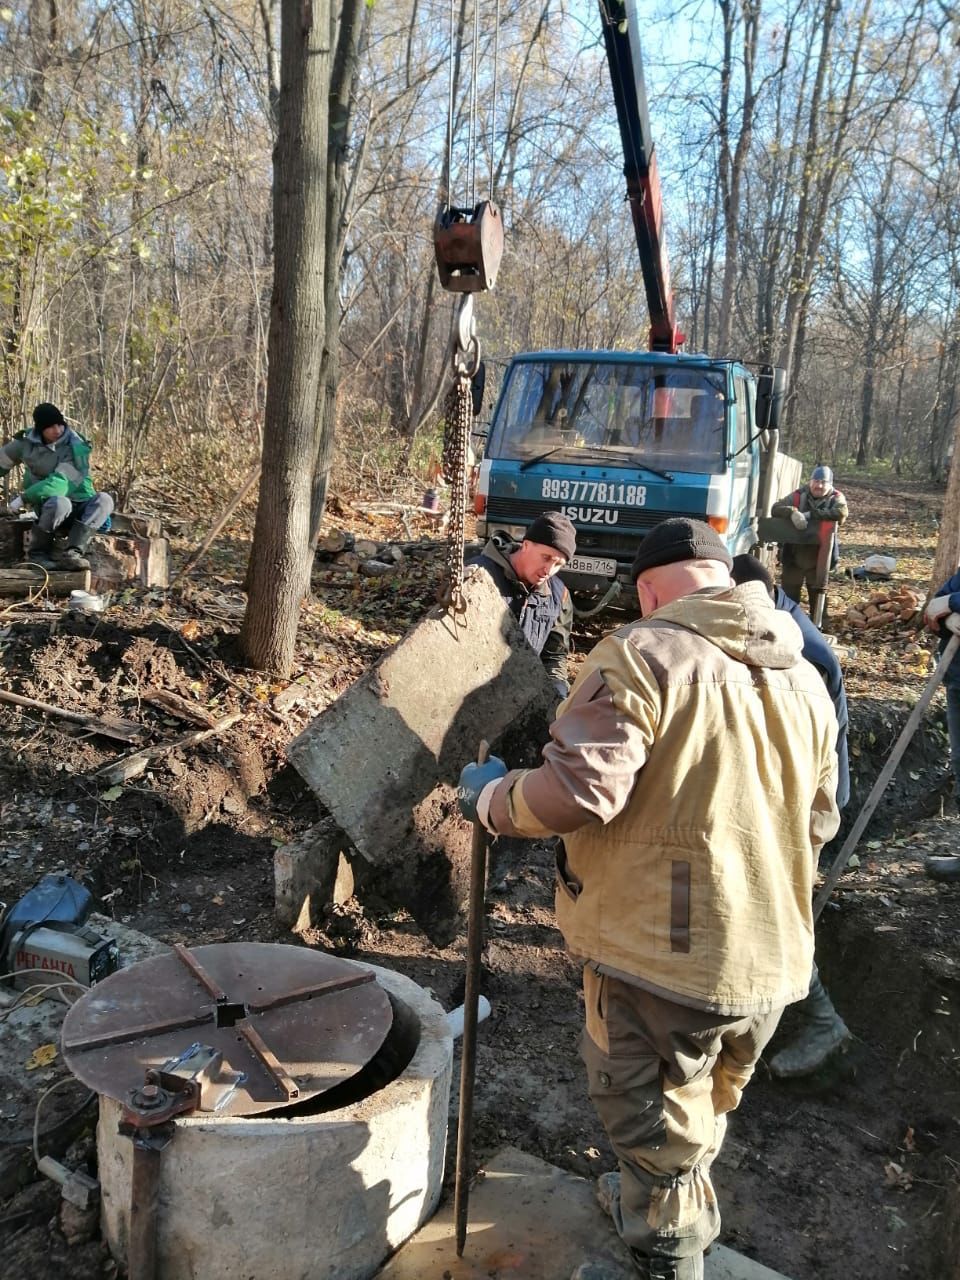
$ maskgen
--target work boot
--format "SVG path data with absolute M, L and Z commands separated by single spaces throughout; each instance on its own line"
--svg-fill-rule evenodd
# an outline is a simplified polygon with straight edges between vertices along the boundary
M 60 568 L 70 571 L 82 571 L 90 568 L 90 563 L 84 554 L 95 531 L 77 520 L 70 530 L 66 549 L 54 551 L 54 559 Z
M 24 562 L 37 564 L 46 569 L 50 570 L 56 567 L 53 555 L 53 532 L 34 527 L 29 534 L 29 545 L 24 558 Z
M 817 1071 L 835 1051 L 845 1047 L 853 1037 L 835 1009 L 820 979 L 818 971 L 815 967 L 808 996 L 800 1002 L 801 1026 L 792 1040 L 769 1060 L 769 1066 L 773 1075 L 780 1078 L 794 1078 L 807 1076 Z

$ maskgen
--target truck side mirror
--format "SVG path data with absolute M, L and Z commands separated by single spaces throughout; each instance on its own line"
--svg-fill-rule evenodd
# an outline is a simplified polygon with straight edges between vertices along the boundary
M 485 363 L 481 360 L 478 365 L 477 369 L 471 380 L 472 411 L 474 418 L 478 418 L 482 410 L 485 386 Z
M 782 368 L 769 365 L 763 365 L 757 376 L 756 424 L 760 431 L 778 430 L 786 391 L 786 371 Z

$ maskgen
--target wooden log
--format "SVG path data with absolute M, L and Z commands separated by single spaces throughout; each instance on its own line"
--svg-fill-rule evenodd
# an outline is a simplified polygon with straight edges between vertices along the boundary
M 41 567 L 27 564 L 11 568 L 0 569 L 0 596 L 28 596 L 44 587 L 49 595 L 67 595 L 73 590 L 89 590 L 91 576 L 89 571 L 66 571 L 56 570 L 44 571 Z
M 0 564 L 13 565 L 23 558 L 24 548 L 24 535 L 29 526 L 28 522 L 19 520 L 13 517 L 5 516 L 0 518 Z
M 112 717 L 98 717 L 65 709 L 4 690 L 0 690 L 0 701 L 55 716 L 88 728 L 95 732 L 126 742 L 137 742 L 143 735 L 143 727 L 135 722 Z
M 145 587 L 167 587 L 169 580 L 169 540 L 163 537 L 142 537 L 132 534 L 97 536 L 87 552 L 96 589 L 104 591 L 134 581 Z

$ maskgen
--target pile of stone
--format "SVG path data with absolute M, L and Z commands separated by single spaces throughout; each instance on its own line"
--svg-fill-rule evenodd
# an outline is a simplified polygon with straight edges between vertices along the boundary
M 395 543 L 381 543 L 371 540 L 357 537 L 350 531 L 334 530 L 319 539 L 316 554 L 323 567 L 331 571 L 345 576 L 359 574 L 369 577 L 378 577 L 397 572 L 404 565 L 406 557 L 400 546 Z
M 847 624 L 857 630 L 901 625 L 919 625 L 925 597 L 918 591 L 905 585 L 885 591 L 874 592 L 864 603 L 859 603 L 848 608 L 845 616 Z

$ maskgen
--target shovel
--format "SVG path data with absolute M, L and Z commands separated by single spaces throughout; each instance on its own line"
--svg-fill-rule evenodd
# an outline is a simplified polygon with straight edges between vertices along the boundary
M 464 1001 L 464 1023 L 462 1047 L 457 1142 L 454 1209 L 457 1257 L 462 1257 L 466 1240 L 469 1191 L 469 1165 L 476 1058 L 479 988 L 483 939 L 486 881 L 487 832 L 479 819 L 474 819 L 473 831 L 468 917 L 467 950 Z M 478 764 L 486 763 L 489 751 L 487 741 L 480 741 L 477 760 Z
M 960 615 L 950 613 L 946 625 L 953 633 L 940 658 L 937 667 L 928 680 L 899 737 L 832 866 L 814 901 L 813 910 L 814 922 L 818 919 L 840 876 L 843 872 L 917 728 L 934 694 L 941 683 L 952 660 L 960 646 Z

